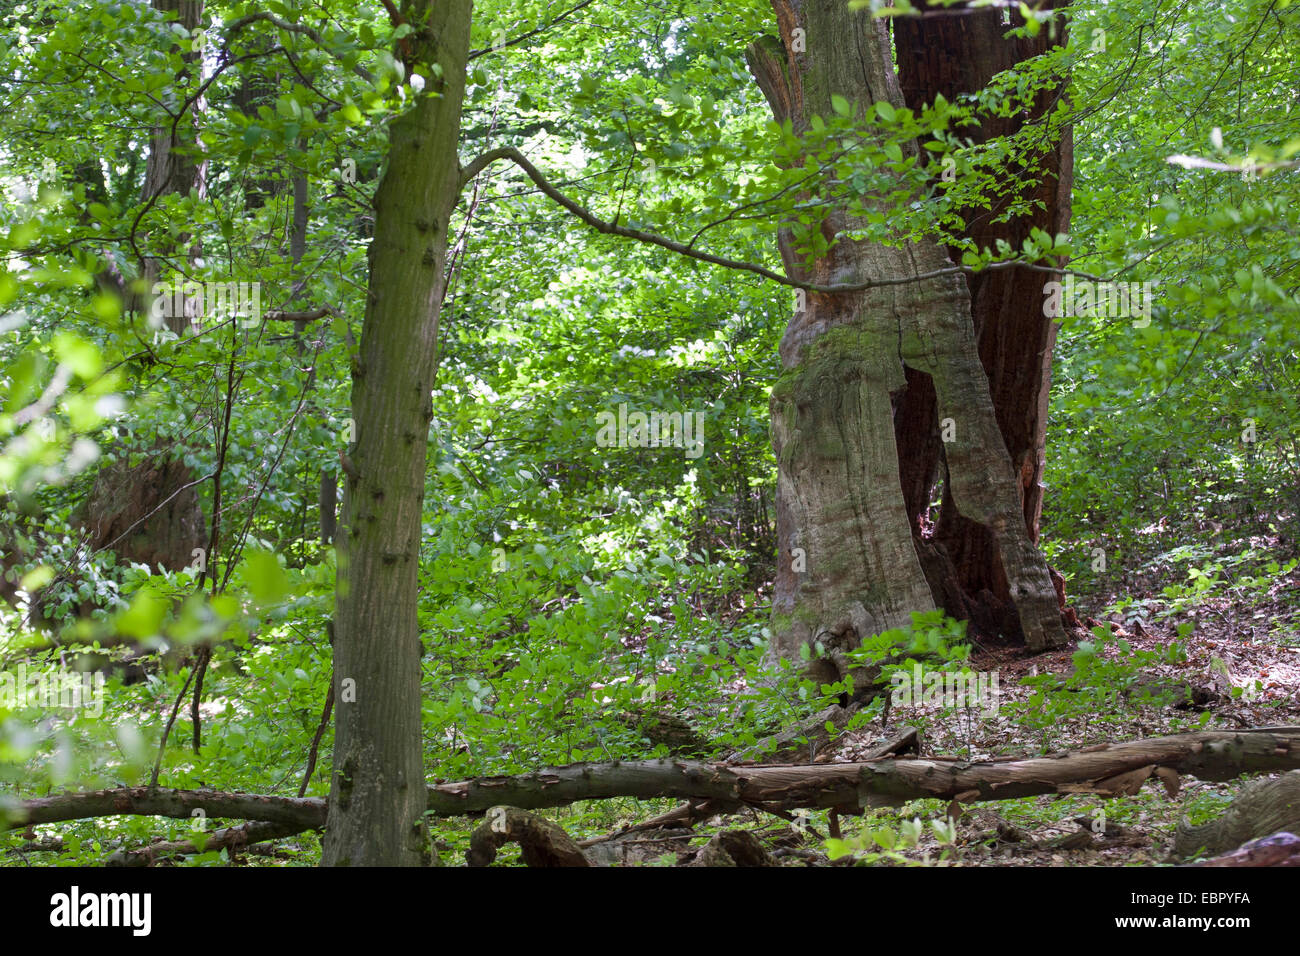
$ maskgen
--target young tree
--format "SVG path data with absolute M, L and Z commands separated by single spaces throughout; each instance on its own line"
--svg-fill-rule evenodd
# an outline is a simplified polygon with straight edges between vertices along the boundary
M 428 854 L 423 818 L 425 793 L 421 721 L 421 645 L 416 610 L 428 428 L 450 217 L 459 196 L 458 138 L 469 41 L 472 0 L 409 0 L 399 16 L 415 29 L 405 37 L 407 69 L 425 80 L 423 94 L 391 124 L 387 166 L 375 196 L 375 235 L 369 251 L 370 268 L 365 323 L 358 355 L 352 369 L 355 441 L 343 458 L 346 485 L 338 548 L 339 574 L 335 624 L 334 669 L 336 711 L 333 771 L 323 863 L 327 865 L 419 865 Z

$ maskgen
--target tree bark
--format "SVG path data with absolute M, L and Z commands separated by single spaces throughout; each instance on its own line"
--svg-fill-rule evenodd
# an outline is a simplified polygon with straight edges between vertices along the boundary
M 933 384 L 937 417 L 954 419 L 957 439 L 946 444 L 950 495 L 959 514 L 986 529 L 1013 603 L 1012 635 L 1038 650 L 1065 641 L 1048 567 L 1026 532 L 1017 478 L 1000 433 L 971 318 L 969 290 L 959 273 L 902 285 L 883 286 L 858 293 L 808 294 L 806 310 L 795 313 L 779 346 L 784 372 L 771 395 L 773 447 L 778 461 L 778 563 L 773 609 L 773 652 L 796 659 L 802 645 L 821 644 L 844 673 L 843 653 L 873 634 L 910 624 L 910 614 L 937 606 L 924 566 L 931 560 L 913 541 L 895 433 L 894 402 L 907 385 L 909 373 L 927 375 Z M 832 116 L 832 94 L 842 94 L 862 115 L 878 100 L 903 107 L 885 24 L 836 0 L 773 0 L 782 40 L 751 45 L 748 61 L 779 122 L 790 121 L 797 136 L 809 131 L 813 116 Z M 782 227 L 779 242 L 787 276 L 820 284 L 840 284 L 929 273 L 953 266 L 937 241 L 908 242 L 896 248 L 842 238 L 809 269 L 794 248 L 792 230 Z M 832 210 L 822 230 L 829 239 L 866 224 L 842 210 Z M 903 145 L 905 156 L 918 153 L 915 142 Z
M 1100 746 L 1034 758 L 1011 757 L 972 762 L 958 757 L 917 758 L 895 757 L 843 764 L 748 766 L 665 759 L 572 765 L 508 777 L 498 776 L 428 786 L 421 809 L 441 817 L 477 815 L 503 805 L 526 811 L 561 806 L 580 800 L 672 797 L 785 810 L 816 807 L 854 815 L 869 807 L 898 805 L 920 798 L 981 802 L 1047 794 L 1090 794 L 1105 798 L 1134 793 L 1152 777 L 1174 794 L 1181 773 L 1212 782 L 1232 779 L 1244 773 L 1276 773 L 1300 769 L 1300 726 L 1189 733 Z M 326 818 L 326 800 L 319 799 L 138 787 L 30 799 L 4 808 L 9 827 L 123 814 L 189 818 L 200 808 L 210 818 L 239 818 L 318 828 Z
M 417 27 L 410 38 L 414 62 L 438 63 L 442 72 L 391 125 L 388 165 L 375 195 L 375 235 L 370 248 L 369 291 L 359 359 L 353 366 L 352 414 L 356 439 L 342 460 L 347 477 L 339 535 L 334 676 L 336 721 L 329 817 L 322 861 L 325 865 L 419 865 L 428 859 L 421 722 L 421 645 L 417 620 L 417 588 L 428 429 L 449 221 L 459 190 L 458 136 L 469 40 L 472 0 L 414 0 L 404 6 L 405 18 Z
M 1050 369 L 1058 323 L 1043 315 L 1044 284 L 1053 277 L 1041 271 L 1018 268 L 978 273 L 968 277 L 972 319 L 1001 434 L 1017 478 L 1024 520 L 1031 541 L 1037 542 L 1042 508 Z M 942 94 L 949 102 L 984 89 L 996 75 L 1066 43 L 1064 22 L 1033 37 L 1007 38 L 1006 32 L 1025 23 L 1019 12 L 1011 11 L 1011 24 L 1002 23 L 1003 10 L 988 8 L 894 20 L 893 31 L 901 87 L 907 107 L 918 110 Z M 931 541 L 917 546 L 938 551 L 930 566 L 937 599 L 951 615 L 970 620 L 972 629 L 990 636 L 1014 627 L 1009 587 L 988 528 L 963 517 L 945 493 Z M 982 247 L 995 247 L 999 239 L 1018 249 L 1034 227 L 1053 235 L 1068 231 L 1071 211 L 1072 133 L 1067 127 L 1058 141 L 1045 136 L 1031 163 L 1007 169 L 1006 182 L 1031 184 L 1023 192 L 991 197 L 990 209 L 962 209 L 966 236 Z M 944 465 L 933 385 L 927 376 L 910 370 L 895 419 L 907 513 L 915 537 L 931 537 L 924 517 Z M 1063 76 L 1055 89 L 1041 93 L 1030 110 L 1008 116 L 980 115 L 979 126 L 962 130 L 977 145 L 1037 126 L 1047 132 L 1043 119 L 1055 105 L 1067 82 Z M 1030 212 L 998 222 L 1013 199 L 1033 202 Z M 960 262 L 960 251 L 949 247 L 950 259 Z
M 143 196 L 144 202 L 152 204 L 160 197 L 173 194 L 188 195 L 193 189 L 201 198 L 206 193 L 207 163 L 201 156 L 197 117 L 203 105 L 201 100 L 192 106 L 189 113 L 173 126 L 170 116 L 152 132 L 150 153 L 147 160 Z M 204 0 L 150 0 L 154 9 L 164 13 L 175 12 L 178 16 L 177 23 L 191 32 L 203 22 Z M 172 253 L 171 242 L 164 243 L 159 256 L 146 256 L 143 266 L 144 291 L 147 297 L 167 266 L 165 257 Z M 165 319 L 167 328 L 182 337 L 193 320 L 191 304 L 186 299 L 184 307 L 178 314 L 169 309 Z M 201 52 L 185 51 L 182 55 L 187 71 L 201 66 Z M 179 109 L 184 99 L 178 95 L 171 108 Z M 184 89 L 183 76 L 178 78 L 177 89 Z M 184 233 L 179 237 L 182 244 L 188 241 L 189 235 Z
M 519 844 L 524 863 L 531 867 L 586 867 L 590 865 L 581 848 L 560 826 L 528 812 L 511 807 L 498 806 L 488 810 L 484 821 L 472 834 L 466 861 L 470 867 L 488 866 L 494 861 L 501 846 L 511 842 Z

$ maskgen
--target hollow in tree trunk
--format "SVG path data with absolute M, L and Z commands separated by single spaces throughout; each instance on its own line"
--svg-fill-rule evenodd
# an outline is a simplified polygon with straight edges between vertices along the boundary
M 820 643 L 842 673 L 848 670 L 842 654 L 870 635 L 909 624 L 911 612 L 930 610 L 944 599 L 933 594 L 903 494 L 894 414 L 913 374 L 922 373 L 933 383 L 935 420 L 952 419 L 942 449 L 948 472 L 946 490 L 960 516 L 987 529 L 994 559 L 1005 576 L 1016 636 L 1036 650 L 1065 640 L 1057 598 L 1046 563 L 1026 528 L 1018 478 L 1000 431 L 971 316 L 970 290 L 960 272 L 850 293 L 808 293 L 806 307 L 792 317 L 779 348 L 784 371 L 771 394 L 773 447 L 778 461 L 778 560 L 773 613 L 773 652 L 796 658 L 802 645 Z M 851 11 L 842 0 L 774 0 L 781 39 L 751 45 L 748 61 L 779 122 L 790 120 L 797 135 L 808 132 L 813 116 L 832 116 L 832 94 L 843 95 L 860 114 L 881 100 L 903 107 L 885 23 Z M 914 241 L 894 247 L 842 237 L 809 268 L 794 247 L 792 230 L 782 227 L 779 243 L 787 275 L 821 286 L 904 279 L 953 268 L 946 250 L 936 241 Z M 865 224 L 847 210 L 832 209 L 824 224 L 825 234 L 838 237 Z M 917 154 L 911 142 L 903 154 Z
M 1048 397 L 1057 323 L 1043 314 L 1044 284 L 1055 277 L 1043 271 L 1019 268 L 968 275 L 973 323 L 1000 430 L 1018 480 L 1025 523 L 1031 540 L 1037 542 L 1043 501 Z M 970 620 L 972 629 L 988 636 L 1016 632 L 1015 610 L 988 528 L 961 516 L 949 495 L 943 495 L 937 521 L 930 523 L 928 511 L 944 466 L 933 385 L 925 374 L 911 370 L 895 418 L 905 504 L 912 532 L 927 560 L 933 592 L 950 614 Z M 1067 42 L 1064 20 L 1032 37 L 1006 35 L 1024 22 L 1019 13 L 987 8 L 894 20 L 893 35 L 901 89 L 907 106 L 916 111 L 942 94 L 949 102 L 984 89 L 999 74 Z M 1071 215 L 1072 139 L 1068 126 L 1055 135 L 1043 120 L 1058 103 L 1066 78 L 1057 76 L 1055 85 L 1039 93 L 1030 109 L 1003 116 L 981 113 L 978 126 L 961 131 L 977 145 L 1030 131 L 1039 139 L 1029 159 L 1006 170 L 1003 182 L 1024 184 L 1022 189 L 991 196 L 989 208 L 962 210 L 963 234 L 983 249 L 1004 240 L 1017 249 L 1036 227 L 1052 235 L 1067 232 Z M 1074 612 L 1064 606 L 1064 580 L 1052 572 L 1065 620 L 1077 625 Z M 1030 200 L 1029 210 L 999 222 L 1013 200 Z M 960 251 L 950 247 L 949 258 L 959 263 Z

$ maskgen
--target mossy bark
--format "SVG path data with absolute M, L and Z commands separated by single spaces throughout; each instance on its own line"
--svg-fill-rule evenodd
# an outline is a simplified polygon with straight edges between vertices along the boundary
M 343 465 L 347 478 L 338 547 L 339 575 L 335 620 L 334 672 L 336 713 L 333 770 L 323 863 L 327 865 L 420 865 L 427 849 L 421 713 L 421 645 L 417 620 L 418 566 L 428 427 L 450 216 L 458 195 L 459 167 L 457 150 L 472 0 L 421 0 L 403 6 L 416 31 L 411 37 L 414 60 L 441 65 L 441 79 L 430 79 L 415 103 L 392 123 L 387 167 L 375 196 L 375 234 L 370 250 L 369 291 L 359 359 L 354 362 L 352 402 L 356 438 Z
M 952 418 L 955 440 L 945 443 L 950 493 L 960 515 L 987 528 L 1014 607 L 1017 633 L 1034 649 L 1062 643 L 1065 637 L 1048 567 L 1027 533 L 1016 475 L 1000 432 L 971 319 L 969 290 L 962 275 L 954 274 L 854 293 L 807 294 L 807 308 L 794 314 L 779 346 L 784 373 L 771 395 L 772 439 L 778 462 L 778 561 L 774 602 L 774 653 L 797 658 L 801 644 L 820 641 L 833 658 L 872 634 L 909 623 L 911 611 L 931 610 L 936 603 L 913 533 L 902 490 L 894 412 L 910 369 L 934 381 L 936 418 Z M 782 39 L 751 45 L 747 59 L 779 122 L 790 120 L 797 135 L 808 131 L 813 116 L 832 116 L 832 94 L 842 95 L 862 114 L 879 100 L 902 107 L 886 25 L 838 0 L 773 0 Z M 809 268 L 795 250 L 791 230 L 782 228 L 779 242 L 787 274 L 823 286 L 921 275 L 952 268 L 945 249 L 935 241 L 908 242 L 895 247 L 842 238 Z M 866 225 L 842 210 L 831 210 L 822 229 L 829 238 Z
M 1224 813 L 1212 821 L 1199 825 L 1180 823 L 1175 835 L 1173 854 L 1176 859 L 1186 859 L 1196 855 L 1215 856 L 1235 849 L 1250 841 L 1279 832 L 1300 831 L 1300 771 L 1293 770 L 1278 777 L 1252 781 L 1244 787 Z
M 1043 501 L 1048 396 L 1057 322 L 1043 314 L 1044 284 L 1055 277 L 1046 272 L 1017 268 L 968 275 L 972 319 L 1000 430 L 1017 478 L 1023 517 L 1031 540 L 1037 541 Z M 946 494 L 932 526 L 927 513 L 945 465 L 933 385 L 926 374 L 909 369 L 907 390 L 899 400 L 895 421 L 906 508 L 920 550 L 932 553 L 931 581 L 940 601 L 950 613 L 971 619 L 972 627 L 986 634 L 1016 630 L 1015 616 L 1007 613 L 1009 586 L 987 527 L 962 516 Z M 897 18 L 892 25 L 901 89 L 907 106 L 916 111 L 942 94 L 950 103 L 985 88 L 995 76 L 1064 44 L 1068 35 L 1062 20 L 1032 36 L 1008 36 L 1025 22 L 1018 12 L 986 7 L 960 14 Z M 994 247 L 999 240 L 1019 249 L 1035 228 L 1053 235 L 1068 231 L 1071 212 L 1072 138 L 1069 126 L 1048 137 L 1046 117 L 1056 108 L 1068 76 L 1057 75 L 1026 109 L 1003 115 L 990 111 L 978 115 L 978 124 L 962 131 L 977 144 L 1034 130 L 1035 150 L 1007 166 L 1005 181 L 1016 186 L 990 198 L 988 208 L 963 209 L 964 235 L 982 247 Z M 949 259 L 960 262 L 960 249 L 948 248 Z M 1011 204 L 1026 203 L 1015 215 L 1006 215 Z M 1065 7 L 1063 0 L 1052 0 L 1047 6 Z

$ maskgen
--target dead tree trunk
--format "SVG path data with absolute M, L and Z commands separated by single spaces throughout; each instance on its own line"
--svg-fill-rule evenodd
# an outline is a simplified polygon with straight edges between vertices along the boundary
M 1043 498 L 1048 397 L 1057 323 L 1043 314 L 1044 286 L 1053 276 L 1041 271 L 1019 268 L 968 275 L 972 320 L 1000 431 L 1017 478 L 1024 520 L 1031 540 L 1037 542 Z M 933 533 L 924 518 L 943 472 L 943 452 L 933 384 L 925 374 L 909 370 L 907 388 L 901 395 L 895 421 L 906 511 L 919 549 L 928 554 L 932 589 L 949 614 L 971 621 L 971 628 L 989 636 L 1015 631 L 1010 588 L 988 528 L 961 515 L 945 490 Z M 893 31 L 901 88 L 907 105 L 915 111 L 942 95 L 950 102 L 986 88 L 996 75 L 1065 44 L 1067 36 L 1063 21 L 1033 37 L 1006 37 L 1008 31 L 1025 23 L 1018 11 L 1009 13 L 1010 23 L 1003 23 L 1003 10 L 985 7 L 894 20 Z M 979 125 L 961 130 L 976 145 L 1037 130 L 1038 141 L 1029 161 L 1007 169 L 1004 181 L 1019 185 L 1003 195 L 991 195 L 989 209 L 961 209 L 965 235 L 982 248 L 995 248 L 1000 239 L 1019 249 L 1034 228 L 1054 235 L 1068 231 L 1071 211 L 1072 143 L 1069 127 L 1056 136 L 1044 121 L 1066 86 L 1062 76 L 1054 88 L 1040 93 L 1030 110 L 1007 115 L 979 115 Z M 1029 202 L 1029 211 L 1000 222 L 1011 202 Z M 949 247 L 949 258 L 959 263 L 960 251 Z M 1063 582 L 1057 581 L 1064 613 Z
M 797 658 L 801 645 L 822 642 L 834 660 L 867 636 L 910 623 L 910 613 L 936 607 L 904 499 L 893 405 L 908 383 L 908 370 L 928 376 L 934 387 L 936 416 L 953 419 L 953 439 L 945 446 L 949 492 L 958 514 L 986 529 L 998 565 L 1006 577 L 1015 636 L 1036 650 L 1065 642 L 1065 633 L 1048 567 L 1026 530 L 1018 479 L 999 428 L 971 317 L 969 288 L 960 274 L 954 272 L 921 281 L 881 286 L 855 293 L 809 293 L 806 310 L 795 313 L 779 346 L 784 372 L 771 394 L 773 444 L 778 463 L 778 561 L 773 609 L 773 652 Z M 751 45 L 748 61 L 779 122 L 791 121 L 796 135 L 807 134 L 815 116 L 832 116 L 832 94 L 843 95 L 861 116 L 878 100 L 903 107 L 885 24 L 836 0 L 773 0 L 782 39 Z M 795 248 L 792 229 L 782 228 L 779 243 L 789 277 L 822 285 L 894 280 L 953 269 L 944 247 L 930 240 L 892 247 L 843 237 L 866 222 L 838 208 L 828 214 L 822 232 L 836 243 L 808 269 Z M 916 143 L 907 143 L 903 155 L 917 155 Z

